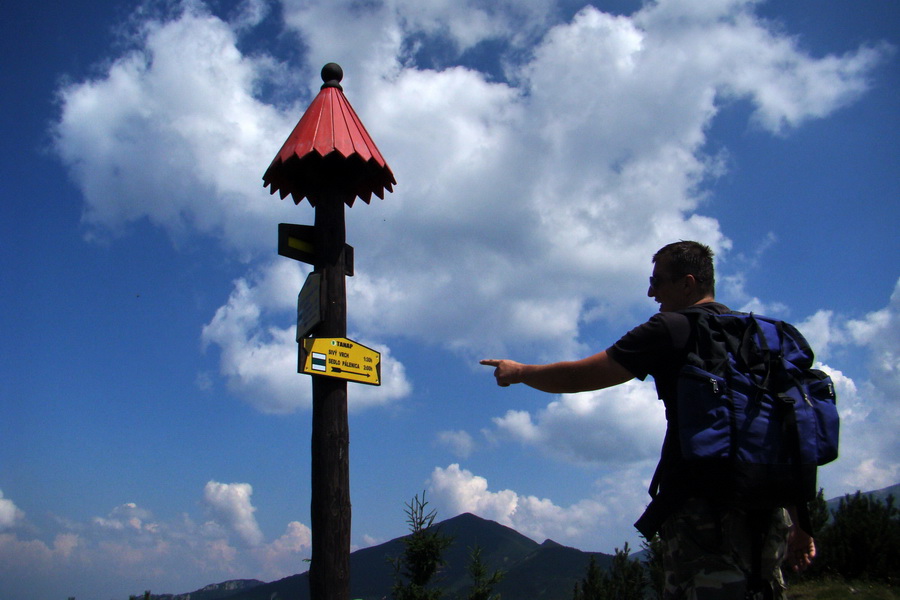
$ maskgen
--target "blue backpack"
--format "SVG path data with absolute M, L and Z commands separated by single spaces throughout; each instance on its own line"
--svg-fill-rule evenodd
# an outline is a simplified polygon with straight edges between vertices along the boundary
M 812 368 L 814 354 L 804 337 L 789 323 L 748 313 L 714 314 L 702 309 L 680 310 L 689 320 L 692 331 L 686 347 L 687 359 L 678 376 L 676 397 L 667 408 L 669 426 L 659 467 L 651 485 L 650 495 L 656 499 L 660 481 L 670 480 L 662 488 L 678 488 L 674 496 L 699 495 L 721 503 L 755 510 L 796 505 L 800 512 L 801 526 L 811 533 L 806 504 L 816 496 L 816 468 L 832 461 L 838 456 L 839 419 L 833 382 L 826 373 Z M 643 534 L 652 533 L 663 520 L 670 500 L 652 503 L 637 525 Z
M 686 362 L 680 373 L 677 388 L 677 435 L 683 460 L 709 471 L 711 477 L 709 495 L 752 507 L 781 506 L 804 503 L 816 497 L 816 467 L 833 461 L 838 455 L 839 420 L 833 383 L 828 374 L 812 368 L 813 353 L 804 337 L 791 324 L 747 313 L 712 314 L 705 311 L 684 311 L 692 323 L 692 334 Z

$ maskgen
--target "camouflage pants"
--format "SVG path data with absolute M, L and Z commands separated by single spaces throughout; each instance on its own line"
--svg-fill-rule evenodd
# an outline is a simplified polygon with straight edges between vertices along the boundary
M 666 579 L 663 600 L 761 600 L 769 598 L 783 600 L 785 587 L 780 569 L 785 553 L 791 520 L 786 510 L 778 509 L 761 515 L 734 508 L 717 507 L 700 498 L 691 498 L 663 524 L 660 534 L 663 544 L 663 556 Z M 753 539 L 761 539 L 762 550 L 759 573 L 770 593 L 756 591 L 760 586 L 752 586 L 754 566 Z

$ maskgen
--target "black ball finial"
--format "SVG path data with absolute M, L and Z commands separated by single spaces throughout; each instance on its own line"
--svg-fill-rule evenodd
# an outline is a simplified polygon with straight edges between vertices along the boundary
M 335 87 L 341 90 L 340 82 L 343 77 L 343 69 L 336 63 L 332 62 L 325 65 L 322 69 L 321 76 L 324 83 L 322 88 L 329 87 Z

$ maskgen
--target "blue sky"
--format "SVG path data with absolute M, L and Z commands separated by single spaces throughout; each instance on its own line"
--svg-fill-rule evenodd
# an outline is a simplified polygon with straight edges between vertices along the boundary
M 654 250 L 676 239 L 699 239 L 717 250 L 718 298 L 733 307 L 785 318 L 801 327 L 836 380 L 843 419 L 842 456 L 819 472 L 827 497 L 900 482 L 898 207 L 898 111 L 900 4 L 879 0 L 756 2 L 735 0 L 635 2 L 386 0 L 379 2 L 268 0 L 129 3 L 109 0 L 51 5 L 14 1 L 2 20 L 2 269 L 0 371 L 0 597 L 122 598 L 145 591 L 179 593 L 231 578 L 276 579 L 303 570 L 309 553 L 310 378 L 297 374 L 293 311 L 307 267 L 276 255 L 277 222 L 313 223 L 313 208 L 268 195 L 260 177 L 318 90 L 321 65 L 334 60 L 344 67 L 344 91 L 398 178 L 394 193 L 347 209 L 347 240 L 356 249 L 356 275 L 348 281 L 349 337 L 383 353 L 382 387 L 349 384 L 354 549 L 405 534 L 403 504 L 424 490 L 441 520 L 468 510 L 529 535 L 599 552 L 640 540 L 630 525 L 641 512 L 665 426 L 652 384 L 633 382 L 605 392 L 553 397 L 520 387 L 498 389 L 478 358 L 507 356 L 529 362 L 579 357 L 605 348 L 657 309 L 645 290 Z

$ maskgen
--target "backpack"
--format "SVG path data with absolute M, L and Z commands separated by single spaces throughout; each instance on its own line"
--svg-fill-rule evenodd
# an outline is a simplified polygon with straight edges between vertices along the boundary
M 676 480 L 677 496 L 700 495 L 726 505 L 755 509 L 797 506 L 802 528 L 812 534 L 806 504 L 816 497 L 816 468 L 832 461 L 838 456 L 839 419 L 833 382 L 827 374 L 812 367 L 814 354 L 804 337 L 789 323 L 749 313 L 714 314 L 702 309 L 680 310 L 690 321 L 691 333 L 687 343 L 685 364 L 680 370 L 676 384 L 677 394 L 667 411 L 669 425 L 660 463 L 649 492 L 656 499 L 660 479 Z M 637 528 L 650 532 L 661 523 L 665 515 L 653 502 Z M 675 465 L 677 476 L 665 471 Z M 669 505 L 670 499 L 655 504 Z

